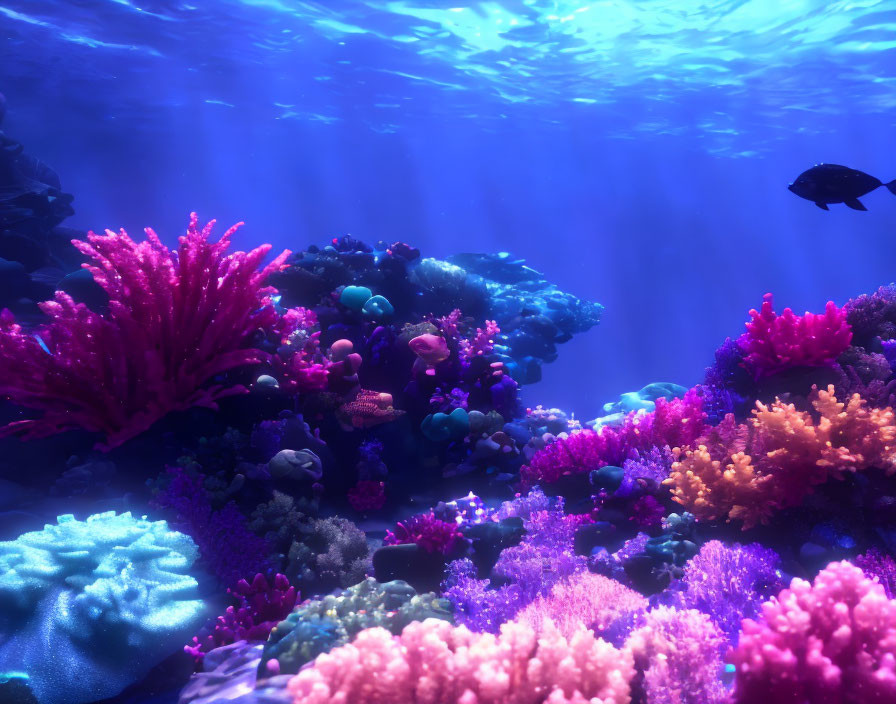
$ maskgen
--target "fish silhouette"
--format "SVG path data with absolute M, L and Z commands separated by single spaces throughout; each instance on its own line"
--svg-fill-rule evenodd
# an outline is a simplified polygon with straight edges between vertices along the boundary
M 896 179 L 886 184 L 865 172 L 834 164 L 819 164 L 801 173 L 788 189 L 795 194 L 813 202 L 820 208 L 829 211 L 828 204 L 842 203 L 855 210 L 868 210 L 857 198 L 865 195 L 883 185 L 896 196 Z

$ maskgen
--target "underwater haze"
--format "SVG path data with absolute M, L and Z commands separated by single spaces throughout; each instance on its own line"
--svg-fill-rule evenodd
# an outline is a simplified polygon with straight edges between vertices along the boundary
M 0 0 L 0 704 L 896 704 L 896 282 L 896 0 Z
M 602 326 L 568 345 L 560 362 L 546 369 L 538 400 L 592 418 L 603 402 L 642 385 L 645 378 L 693 384 L 712 360 L 706 353 L 718 340 L 741 331 L 733 322 L 767 290 L 799 312 L 890 281 L 891 226 L 896 204 L 883 189 L 867 198 L 868 213 L 817 211 L 785 190 L 800 171 L 820 161 L 846 164 L 888 181 L 896 176 L 893 132 L 896 110 L 896 2 L 880 1 L 577 2 L 537 0 L 509 2 L 302 2 L 287 0 L 184 2 L 5 0 L 0 5 L 2 87 L 11 105 L 5 129 L 58 171 L 67 191 L 77 194 L 70 224 L 87 229 L 154 227 L 171 241 L 189 209 L 225 223 L 246 220 L 246 237 L 292 248 L 347 233 L 368 241 L 406 239 L 435 257 L 460 251 L 511 251 L 575 294 L 606 305 Z

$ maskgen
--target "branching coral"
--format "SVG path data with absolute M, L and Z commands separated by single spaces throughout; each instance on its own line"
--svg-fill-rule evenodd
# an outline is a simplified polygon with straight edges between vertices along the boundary
M 537 704 L 544 701 L 553 704 L 629 704 L 630 700 L 630 681 L 634 673 L 630 653 L 618 650 L 583 628 L 568 639 L 550 627 L 539 636 L 528 625 L 509 623 L 502 627 L 500 635 L 474 633 L 431 618 L 421 623 L 412 623 L 397 638 L 381 627 L 362 631 L 354 642 L 319 657 L 313 666 L 300 672 L 288 685 L 296 704 L 336 704 L 362 701 L 366 704 Z
M 295 605 L 298 594 L 283 574 L 276 574 L 270 582 L 259 572 L 251 583 L 241 579 L 233 589 L 226 590 L 234 602 L 211 626 L 208 626 L 183 649 L 193 657 L 196 664 L 201 664 L 206 654 L 213 649 L 239 641 L 265 641 L 275 625 L 289 614 Z
M 861 397 L 854 395 L 845 403 L 837 401 L 832 387 L 813 393 L 812 404 L 819 417 L 817 421 L 809 414 L 779 400 L 768 406 L 758 402 L 747 425 L 735 425 L 732 415 L 697 441 L 695 448 L 685 447 L 666 482 L 672 489 L 674 499 L 703 520 L 742 520 L 745 529 L 766 521 L 778 509 L 799 504 L 812 488 L 832 477 L 841 478 L 844 473 L 878 467 L 890 474 L 896 471 L 896 422 L 892 408 L 870 409 Z
M 438 552 L 444 555 L 449 555 L 454 552 L 459 545 L 464 542 L 464 538 L 458 527 L 457 523 L 445 521 L 436 517 L 432 512 L 419 514 L 405 521 L 398 523 L 393 531 L 387 531 L 384 543 L 388 545 L 394 545 L 414 543 L 418 545 L 428 552 Z
M 760 621 L 745 620 L 739 644 L 730 657 L 736 668 L 734 700 L 737 704 L 791 704 L 795 702 L 818 704 L 883 704 L 896 701 L 896 601 L 887 599 L 882 586 L 864 576 L 860 569 L 846 562 L 831 564 L 816 577 L 813 584 L 797 578 L 775 599 L 763 604 Z
M 746 324 L 747 331 L 739 338 L 738 343 L 744 352 L 744 363 L 757 379 L 775 374 L 792 367 L 807 366 L 811 367 L 831 365 L 850 344 L 852 334 L 845 309 L 837 308 L 833 302 L 828 302 L 824 314 L 806 313 L 802 316 L 797 316 L 787 307 L 779 316 L 774 312 L 772 293 L 764 296 L 760 311 L 750 310 L 751 321 Z
M 744 545 L 727 545 L 715 539 L 704 544 L 696 555 L 685 565 L 682 586 L 681 602 L 687 608 L 697 609 L 708 616 L 732 642 L 736 639 L 743 618 L 755 618 L 763 601 L 776 594 L 784 586 L 779 569 L 781 560 L 775 552 L 758 544 Z
M 660 607 L 647 613 L 643 626 L 632 633 L 626 644 L 633 654 L 636 667 L 643 675 L 642 685 L 646 704 L 725 704 L 728 700 L 727 692 L 720 678 L 723 666 L 719 651 L 725 640 L 723 635 L 706 615 L 695 610 L 678 610 L 665 607 Z
M 200 230 L 196 214 L 192 213 L 187 234 L 181 237 L 177 254 L 170 252 L 151 229 L 146 230 L 147 240 L 137 244 L 125 232 L 88 235 L 87 242 L 77 241 L 73 244 L 93 262 L 85 266 L 109 297 L 109 313 L 100 316 L 62 292 L 40 306 L 51 321 L 31 334 L 16 323 L 8 310 L 0 314 L 0 393 L 17 404 L 40 412 L 40 418 L 11 422 L 0 434 L 40 439 L 73 428 L 104 434 L 103 449 L 114 447 L 142 432 L 169 412 L 197 406 L 216 408 L 217 399 L 246 391 L 242 386 L 205 385 L 210 379 L 238 367 L 264 361 L 265 353 L 248 347 L 248 339 L 258 328 L 272 325 L 277 318 L 262 282 L 281 266 L 289 252 L 284 252 L 261 270 L 257 269 L 270 246 L 224 256 L 236 227 L 229 229 L 216 244 L 209 241 L 214 220 Z

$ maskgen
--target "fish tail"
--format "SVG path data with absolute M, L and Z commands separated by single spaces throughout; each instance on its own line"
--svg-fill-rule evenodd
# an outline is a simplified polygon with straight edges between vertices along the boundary
M 896 179 L 894 179 L 894 180 L 886 184 L 885 185 L 888 190 L 893 194 L 896 195 Z

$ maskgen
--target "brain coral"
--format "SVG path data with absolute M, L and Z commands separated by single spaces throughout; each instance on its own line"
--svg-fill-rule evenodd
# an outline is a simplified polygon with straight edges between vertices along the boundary
M 197 594 L 197 581 L 186 573 L 197 557 L 197 548 L 188 536 L 169 530 L 166 522 L 135 518 L 129 513 L 106 512 L 78 521 L 71 515 L 58 516 L 58 523 L 0 544 L 0 670 L 25 670 L 33 693 L 42 704 L 76 704 L 113 696 L 133 681 L 139 680 L 202 623 L 204 606 Z

